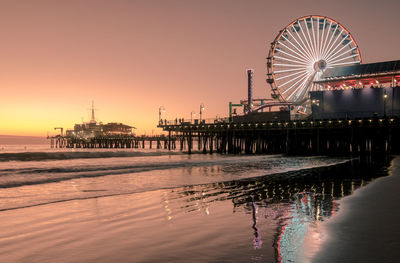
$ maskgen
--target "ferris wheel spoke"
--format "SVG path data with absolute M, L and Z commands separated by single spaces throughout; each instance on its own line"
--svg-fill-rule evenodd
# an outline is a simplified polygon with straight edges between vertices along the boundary
M 340 59 L 330 62 L 333 64 L 336 64 L 338 62 L 343 61 L 347 59 L 353 58 L 359 55 L 357 54 L 355 54 L 350 56 Z
M 303 68 L 299 68 L 297 69 L 292 69 L 284 70 L 274 71 L 274 74 L 280 74 L 290 72 L 297 71 L 301 71 L 305 69 Z
M 279 42 L 278 41 L 279 44 L 285 47 L 292 52 L 297 55 L 301 57 L 303 57 L 301 55 L 283 43 Z
M 309 91 L 312 92 L 310 91 L 315 91 L 314 85 L 315 86 L 313 82 L 310 86 L 310 87 Z M 316 75 L 318 75 L 317 73 Z
M 290 35 L 292 38 L 302 50 L 300 50 L 296 45 L 292 45 L 299 51 L 297 52 L 304 53 L 306 53 L 302 55 L 304 55 L 304 57 L 308 56 L 307 58 L 307 62 L 310 63 L 311 61 L 310 56 L 311 55 L 307 53 L 297 40 L 292 34 L 289 29 L 288 31 L 287 29 L 287 31 Z M 295 30 L 296 30 L 293 26 L 292 24 L 292 28 Z M 297 31 L 296 32 L 297 34 Z
M 346 44 L 341 48 L 334 53 L 327 57 L 326 59 L 327 61 L 331 58 L 338 54 L 340 52 L 345 48 L 351 44 L 352 42 L 352 40 Z M 340 43 L 339 44 L 339 45 L 343 43 L 345 39 Z
M 293 89 L 294 87 L 295 89 L 295 90 L 287 96 L 288 100 L 292 93 L 293 93 L 297 90 L 299 86 L 295 86 L 299 83 L 303 81 L 303 82 L 307 80 L 307 78 L 313 73 L 308 73 L 304 75 L 303 76 L 303 77 L 299 79 L 299 80 L 294 83 L 288 88 L 283 91 L 282 94 L 284 94 Z
M 350 49 L 345 51 L 338 55 L 334 57 L 327 59 L 327 62 L 329 62 L 336 59 L 337 58 L 339 58 L 344 55 L 350 52 L 352 52 L 358 48 L 356 47 L 354 47 Z
M 349 62 L 339 63 L 331 64 L 330 63 L 329 68 L 333 68 L 333 66 L 345 65 L 352 64 L 360 63 L 360 61 L 351 61 L 353 62 Z
M 278 50 L 280 52 L 281 52 L 286 55 L 291 57 L 297 59 L 306 63 L 309 63 L 309 61 L 304 60 L 299 57 L 297 57 L 280 49 L 275 49 Z
M 279 85 L 279 86 L 283 87 L 288 84 L 303 76 L 304 75 L 300 75 L 300 76 L 295 77 Z
M 301 62 L 294 60 L 278 56 L 274 55 L 276 56 L 273 57 L 281 60 L 288 61 L 295 63 L 297 63 L 299 65 L 308 65 L 307 63 Z
M 305 85 L 301 88 L 299 92 L 301 93 L 299 94 L 307 94 L 307 93 L 312 87 L 312 82 L 315 77 L 316 73 L 314 73 L 310 75 L 306 80 Z
M 327 43 L 330 30 L 328 29 L 329 30 L 325 30 L 326 26 L 324 26 L 324 31 L 326 31 L 325 37 L 323 37 L 322 44 L 321 53 L 321 57 L 324 53 L 324 51 L 326 44 Z M 332 28 L 332 21 L 330 21 L 329 24 L 329 28 Z M 325 25 L 326 23 L 326 18 L 325 20 Z
M 315 52 L 317 59 L 319 56 L 317 49 L 316 39 L 315 36 L 314 23 L 312 17 L 311 18 L 311 28 L 313 37 L 313 41 L 314 47 L 313 45 Z
M 330 55 L 330 53 L 334 51 L 335 50 L 331 48 L 335 47 L 336 48 L 335 46 L 337 41 L 341 35 L 343 31 L 343 30 L 342 28 L 340 33 L 338 33 L 338 34 L 334 41 L 332 42 L 330 47 L 327 50 L 324 56 L 324 58 L 325 58 Z M 341 43 L 337 44 L 337 47 L 339 44 Z
M 323 43 L 325 30 L 326 20 L 324 17 L 323 22 L 323 28 L 321 34 L 320 40 L 321 42 L 319 47 L 319 51 L 321 55 L 322 53 Z
M 306 47 L 309 51 L 311 55 L 311 57 L 314 61 L 315 59 L 315 57 L 313 53 L 310 45 L 304 32 L 304 30 L 301 24 L 301 23 L 300 19 L 298 23 L 299 24 L 301 31 L 302 34 L 304 38 L 305 44 L 306 42 Z
M 311 39 L 309 33 L 306 21 L 304 18 L 303 23 L 304 25 L 306 30 L 303 30 L 302 31 L 303 34 L 305 38 L 305 40 L 308 46 L 313 58 L 314 61 L 315 59 L 315 53 L 312 47 Z M 305 31 L 306 31 L 306 32 L 308 36 L 308 39 L 307 37 L 305 33 L 304 33 Z M 301 24 L 300 21 L 299 24 Z
M 323 43 L 322 53 L 321 51 L 321 53 L 323 58 L 324 53 L 326 49 L 326 47 L 330 44 L 326 41 L 328 41 L 328 38 L 330 34 L 332 26 L 332 21 L 330 21 L 329 28 L 326 33 L 325 39 Z M 332 39 L 332 34 L 331 37 Z
M 349 35 L 347 35 L 340 41 L 339 42 L 332 50 L 330 55 L 327 55 L 326 59 L 327 61 L 330 57 L 334 56 L 346 47 L 352 43 L 352 40 L 351 40 L 347 43 L 345 45 L 344 43 Z M 338 51 L 337 49 L 343 44 L 344 44 L 342 48 L 341 47 Z
M 284 36 L 282 36 L 287 42 L 288 40 L 288 44 L 289 43 L 301 53 L 298 53 L 293 50 L 290 50 L 299 56 L 307 60 L 308 58 L 299 50 L 298 49 L 289 39 Z
M 332 43 L 333 38 L 335 35 L 339 26 L 340 25 L 336 24 L 335 29 L 334 28 L 333 32 L 329 30 L 328 34 L 330 34 L 330 37 L 328 42 L 327 45 L 326 44 L 323 52 L 322 57 L 326 56 L 325 55 Z
M 311 91 L 313 86 L 312 80 L 309 85 L 308 85 L 304 88 L 303 88 L 301 92 L 303 93 L 304 91 L 306 95 L 307 93 L 307 92 Z M 311 75 L 310 77 L 312 77 Z
M 292 27 L 296 33 L 297 36 L 302 44 L 301 46 L 296 39 L 297 38 L 294 38 L 300 47 L 305 53 L 309 58 L 310 62 L 311 62 L 312 57 L 312 53 L 307 49 L 305 44 L 299 33 L 298 33 L 296 29 L 292 24 Z M 299 28 L 300 30 L 300 27 Z
M 335 50 L 333 49 L 331 49 L 335 46 L 336 42 L 339 38 L 343 32 L 343 30 L 342 28 L 340 33 L 339 33 L 334 41 L 331 46 L 325 54 L 324 58 L 323 56 L 324 60 L 327 56 L 331 55 L 329 54 Z M 338 46 L 340 43 L 337 45 Z
M 314 60 L 317 60 L 317 57 L 315 51 L 313 47 L 311 38 L 309 30 L 306 31 L 307 33 L 310 45 L 310 49 L 312 50 Z M 305 20 L 305 19 L 303 20 L 306 28 L 308 28 L 307 24 Z
M 312 34 L 311 34 L 310 35 L 310 30 L 307 31 L 310 37 L 310 40 L 312 45 L 313 51 L 314 49 L 315 58 L 318 59 L 318 54 L 316 48 L 315 37 L 314 28 L 313 23 L 314 25 L 312 18 L 310 18 L 311 30 Z M 312 37 L 310 36 L 312 35 Z
M 320 21 L 318 17 L 317 19 L 317 27 L 316 25 L 317 33 L 317 49 L 319 57 L 320 55 L 320 39 L 319 41 L 320 32 L 319 27 L 320 29 Z
M 290 64 L 286 64 L 276 63 L 273 65 L 277 66 L 292 67 L 293 67 L 301 69 L 305 69 L 308 67 L 296 65 Z
M 292 93 L 287 96 L 287 100 L 289 100 L 296 94 L 298 94 L 298 91 L 303 89 L 303 87 L 307 84 L 308 78 L 313 74 L 312 73 L 305 75 L 305 76 L 293 85 L 292 86 L 291 88 L 295 87 L 298 83 L 302 82 Z
M 299 71 L 291 74 L 286 75 L 282 77 L 276 78 L 276 82 L 277 81 L 293 76 L 300 74 L 302 74 L 308 71 L 306 70 L 301 70 L 303 71 Z
M 336 26 L 333 32 L 331 32 L 329 41 L 327 45 L 325 47 L 324 51 L 322 55 L 322 57 L 325 57 L 326 51 L 327 53 L 329 46 L 330 48 L 331 42 L 333 38 L 336 33 L 337 30 L 339 26 L 337 23 Z

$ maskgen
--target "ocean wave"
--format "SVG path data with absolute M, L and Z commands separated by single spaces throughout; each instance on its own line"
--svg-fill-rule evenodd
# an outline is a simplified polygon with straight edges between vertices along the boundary
M 348 161 L 348 159 L 317 159 L 313 161 L 312 158 L 296 158 L 282 162 L 281 158 L 271 156 L 271 158 L 264 157 L 256 160 L 252 159 L 249 160 L 245 159 L 231 158 L 204 160 L 177 160 L 165 162 L 138 162 L 119 164 L 107 163 L 95 165 L 84 165 L 60 167 L 38 167 L 12 168 L 0 169 L 0 188 L 10 188 L 28 185 L 32 185 L 52 183 L 81 178 L 85 178 L 106 176 L 119 175 L 170 169 L 189 169 L 199 167 L 206 167 L 219 166 L 222 174 L 233 174 L 244 179 L 248 178 L 248 171 L 254 172 L 258 170 L 257 174 L 274 174 L 278 173 L 317 167 L 335 165 Z
M 138 157 L 155 156 L 172 155 L 176 155 L 183 154 L 180 152 L 164 152 L 160 151 L 154 152 L 125 151 L 103 151 L 99 152 L 95 151 L 91 152 L 87 151 L 88 152 L 30 152 L 8 153 L 0 153 L 0 162 L 13 161 L 36 161 L 59 160 L 77 159 L 98 158 L 104 158 L 127 157 Z
M 266 188 L 279 188 L 280 192 L 282 187 L 291 187 L 296 189 L 296 191 L 303 191 L 300 186 L 312 188 L 317 182 L 329 182 L 333 181 L 344 180 L 341 175 L 344 175 L 343 171 L 347 171 L 351 170 L 351 160 L 343 160 L 342 162 L 334 163 L 312 167 L 289 171 L 278 172 L 264 175 L 233 180 L 219 181 L 204 183 L 185 184 L 155 188 L 149 188 L 145 187 L 132 190 L 117 192 L 110 192 L 106 189 L 84 189 L 80 192 L 91 195 L 78 196 L 69 198 L 61 198 L 57 200 L 46 201 L 35 203 L 29 203 L 17 206 L 4 207 L 0 207 L 0 212 L 4 211 L 45 205 L 64 202 L 116 196 L 128 195 L 152 191 L 163 190 L 173 190 L 169 198 L 172 202 L 175 199 L 186 198 L 199 194 L 196 198 L 201 195 L 204 198 L 210 198 L 209 202 L 219 201 L 229 199 L 234 200 L 235 204 L 243 203 L 247 202 L 250 197 L 254 200 L 260 193 L 264 194 Z M 190 204 L 184 209 L 191 209 Z M 357 178 L 357 175 L 352 174 L 353 178 Z M 67 178 L 57 178 L 62 180 Z M 375 174 L 378 177 L 382 175 Z
M 59 182 L 73 179 L 95 177 L 128 174 L 143 172 L 179 168 L 189 168 L 229 164 L 238 163 L 233 160 L 228 159 L 226 160 L 214 160 L 200 161 L 196 160 L 190 161 L 153 162 L 128 164 L 111 166 L 109 164 L 90 166 L 85 165 L 81 166 L 56 167 L 42 168 L 35 167 L 21 168 L 14 168 L 0 169 L 0 188 L 4 188 L 17 187 L 27 185 L 33 185 Z
M 27 185 L 32 185 L 52 183 L 74 179 L 96 177 L 114 175 L 127 174 L 166 169 L 189 167 L 181 163 L 174 163 L 172 164 L 164 164 L 142 165 L 135 166 L 113 167 L 105 167 L 81 169 L 66 168 L 40 169 L 33 169 L 31 170 L 27 169 L 22 172 L 20 171 L 11 175 L 0 172 L 1 179 L 0 182 L 0 188 L 6 188 L 17 187 Z M 25 174 L 28 176 L 22 177 L 18 177 L 18 174 Z M 200 164 L 195 165 L 191 165 L 191 167 L 200 166 Z

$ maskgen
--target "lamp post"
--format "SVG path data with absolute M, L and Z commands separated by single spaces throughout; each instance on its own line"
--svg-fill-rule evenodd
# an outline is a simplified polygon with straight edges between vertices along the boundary
M 387 94 L 385 89 L 383 97 L 384 101 L 384 116 L 386 119 L 386 106 Z
M 160 106 L 159 109 L 159 122 L 161 125 L 161 117 L 163 112 L 165 112 L 165 107 L 164 106 Z
M 196 114 L 193 110 L 191 113 L 191 124 L 193 121 L 193 116 L 196 116 Z
M 202 120 L 202 112 L 203 112 L 205 108 L 203 103 L 201 103 L 200 106 L 200 124 Z

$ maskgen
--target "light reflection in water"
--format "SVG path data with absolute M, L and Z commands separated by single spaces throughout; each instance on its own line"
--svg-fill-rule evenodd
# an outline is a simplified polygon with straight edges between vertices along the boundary
M 257 226 L 257 220 L 258 208 L 255 202 L 253 200 L 252 203 L 252 213 L 253 223 L 252 227 L 254 230 L 254 236 L 253 243 L 254 249 L 260 249 L 262 246 L 263 241 L 262 243 L 261 235 Z
M 315 250 L 322 239 L 317 228 L 318 223 L 325 220 L 334 215 L 339 208 L 336 200 L 344 196 L 349 195 L 355 190 L 375 178 L 387 175 L 386 166 L 365 166 L 353 161 L 336 166 L 291 172 L 279 175 L 268 176 L 242 180 L 183 187 L 166 192 L 164 203 L 167 218 L 173 215 L 171 204 L 175 203 L 174 208 L 189 213 L 197 211 L 203 211 L 205 215 L 211 215 L 210 206 L 216 202 L 231 201 L 233 213 L 244 213 L 249 215 L 249 226 L 253 232 L 252 245 L 254 250 L 262 250 L 265 246 L 274 248 L 274 257 L 276 262 L 295 262 L 303 256 L 305 247 L 314 246 Z M 252 261 L 257 261 L 262 259 L 261 251 L 259 257 L 250 256 Z M 265 233 L 276 232 L 272 235 Z

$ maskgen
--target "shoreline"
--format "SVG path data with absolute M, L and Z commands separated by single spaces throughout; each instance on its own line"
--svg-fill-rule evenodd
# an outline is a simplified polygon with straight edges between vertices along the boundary
M 322 230 L 325 235 L 325 239 L 322 243 L 318 251 L 308 260 L 311 262 L 394 262 L 400 258 L 400 238 L 400 229 L 398 228 L 400 220 L 400 212 L 398 209 L 400 201 L 400 196 L 398 192 L 400 185 L 400 156 L 395 156 L 391 162 L 388 172 L 389 176 L 379 178 L 360 189 L 353 194 L 345 197 L 339 201 L 340 207 L 337 215 L 322 225 Z

